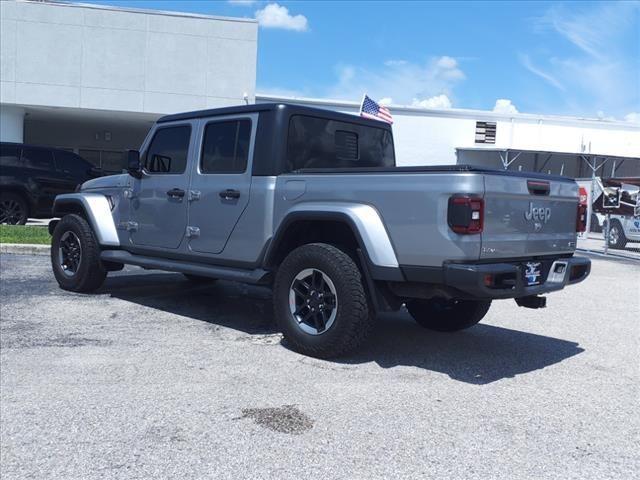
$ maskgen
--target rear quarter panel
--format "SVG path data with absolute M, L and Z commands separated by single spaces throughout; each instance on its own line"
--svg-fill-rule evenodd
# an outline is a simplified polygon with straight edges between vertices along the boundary
M 400 265 L 441 266 L 444 260 L 458 260 L 479 259 L 481 244 L 481 235 L 457 235 L 449 229 L 447 222 L 448 199 L 453 193 L 484 194 L 483 176 L 476 173 L 456 172 L 430 173 L 399 173 L 325 174 L 285 174 L 277 178 L 274 220 L 275 230 L 292 208 L 305 202 L 325 202 L 329 212 L 332 202 L 348 202 L 369 204 L 376 209 L 383 221 Z

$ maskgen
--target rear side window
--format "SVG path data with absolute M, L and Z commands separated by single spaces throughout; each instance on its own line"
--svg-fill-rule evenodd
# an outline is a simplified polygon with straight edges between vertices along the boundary
M 69 152 L 57 151 L 54 153 L 56 162 L 57 168 L 62 171 L 71 175 L 81 177 L 86 176 L 90 167 L 87 162 L 78 156 Z
M 201 173 L 244 173 L 247 167 L 251 132 L 251 122 L 248 118 L 238 120 L 214 122 L 208 124 L 205 128 L 200 169 Z
M 24 147 L 22 153 L 22 158 L 25 167 L 34 169 L 54 171 L 53 162 L 53 155 L 50 150 L 37 148 Z
M 189 125 L 162 128 L 156 131 L 149 147 L 144 157 L 143 165 L 145 170 L 149 173 L 164 174 L 180 174 L 184 172 L 186 168 L 191 130 Z
M 21 166 L 20 156 L 19 151 L 17 146 L 13 145 L 0 145 L 0 165 L 3 167 L 16 167 Z
M 390 130 L 357 124 L 301 115 L 295 115 L 290 118 L 287 146 L 287 161 L 289 171 L 312 168 L 346 168 L 369 167 L 395 167 L 395 160 L 392 136 Z

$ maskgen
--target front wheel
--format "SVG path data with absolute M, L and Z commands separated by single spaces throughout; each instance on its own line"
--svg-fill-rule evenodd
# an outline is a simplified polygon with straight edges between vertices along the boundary
M 361 345 L 372 328 L 373 318 L 370 312 L 361 274 L 359 268 L 350 256 L 334 246 L 320 243 L 302 245 L 290 253 L 282 263 L 277 271 L 274 288 L 274 307 L 276 321 L 286 340 L 298 353 L 320 358 L 329 358 L 338 356 L 354 350 Z
M 66 290 L 78 292 L 89 292 L 98 289 L 103 283 L 107 274 L 107 270 L 100 258 L 100 248 L 89 224 L 84 218 L 76 214 L 70 214 L 63 217 L 56 226 L 53 233 L 51 248 L 51 258 L 54 275 L 60 287 Z
M 430 300 L 418 299 L 409 300 L 406 304 L 407 309 L 416 322 L 421 326 L 428 329 L 444 332 L 450 332 L 457 331 L 471 327 L 475 325 L 483 319 L 490 307 L 492 301 L 454 300 L 450 300 L 435 298 Z

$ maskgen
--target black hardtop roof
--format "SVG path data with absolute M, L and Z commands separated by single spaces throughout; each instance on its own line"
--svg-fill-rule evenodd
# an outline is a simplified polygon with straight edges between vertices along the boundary
M 285 103 L 266 103 L 258 104 L 242 105 L 202 110 L 167 115 L 162 117 L 157 120 L 158 123 L 162 123 L 183 120 L 228 115 L 247 113 L 255 113 L 269 111 L 281 111 L 289 115 L 298 114 L 317 116 L 334 120 L 361 123 L 365 125 L 372 126 L 379 128 L 390 129 L 391 125 L 385 122 L 366 118 L 351 114 L 339 112 L 332 110 Z

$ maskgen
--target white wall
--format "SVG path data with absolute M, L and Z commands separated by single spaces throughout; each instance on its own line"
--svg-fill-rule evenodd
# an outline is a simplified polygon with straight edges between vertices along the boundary
M 1 27 L 0 56 L 0 103 L 5 104 L 158 113 L 167 113 L 240 104 L 246 92 L 253 102 L 255 91 L 257 50 L 257 24 L 255 20 L 219 18 L 162 12 L 126 10 L 95 6 L 2 0 L 0 4 Z
M 24 111 L 22 108 L 13 106 L 0 106 L 0 138 L 2 141 L 19 143 L 23 143 Z

